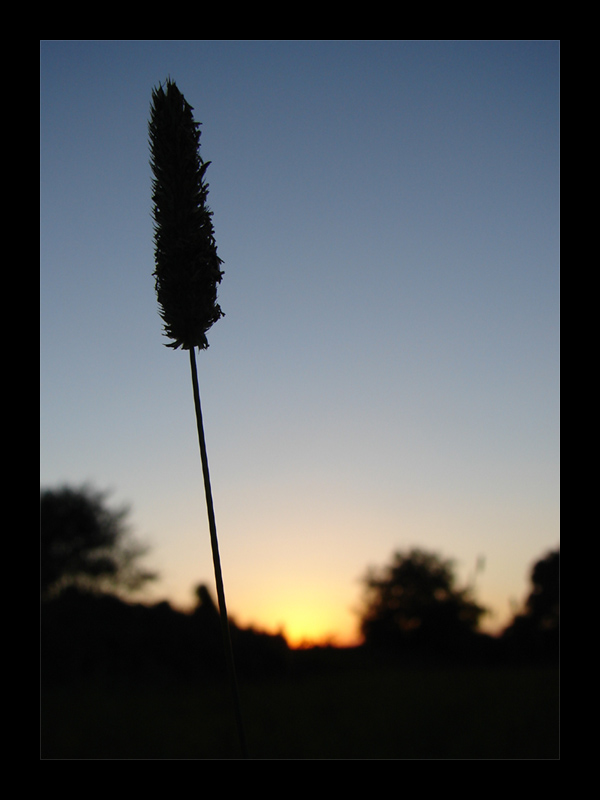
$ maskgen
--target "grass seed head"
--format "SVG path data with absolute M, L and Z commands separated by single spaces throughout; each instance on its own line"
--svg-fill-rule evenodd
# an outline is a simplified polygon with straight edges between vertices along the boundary
M 166 346 L 187 349 L 208 347 L 206 332 L 224 314 L 217 302 L 217 286 L 222 280 L 221 260 L 218 256 L 212 222 L 212 213 L 206 204 L 208 185 L 203 179 L 210 162 L 204 162 L 200 156 L 200 124 L 194 120 L 191 107 L 173 81 L 169 80 L 153 90 L 149 126 L 150 162 L 154 177 L 152 184 L 155 252 L 155 286 L 165 333 L 172 341 Z

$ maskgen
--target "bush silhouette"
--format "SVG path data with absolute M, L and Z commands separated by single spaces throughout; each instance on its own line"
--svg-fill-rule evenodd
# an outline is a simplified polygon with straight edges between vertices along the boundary
M 443 654 L 457 654 L 470 643 L 481 617 L 486 611 L 473 601 L 468 589 L 460 589 L 455 586 L 453 562 L 419 549 L 395 553 L 390 564 L 382 569 L 369 571 L 364 579 L 365 599 L 361 622 L 361 631 L 367 645 L 373 648 L 405 653 L 412 652 Z
M 78 586 L 84 589 L 133 591 L 138 589 L 148 581 L 157 578 L 156 574 L 142 569 L 137 562 L 148 550 L 131 537 L 126 521 L 128 508 L 110 509 L 106 502 L 107 495 L 88 486 L 74 488 L 66 487 L 42 490 L 40 500 L 40 526 L 41 540 L 40 565 L 42 598 L 47 599 L 58 594 L 68 586 Z
M 540 659 L 554 661 L 558 659 L 560 635 L 560 550 L 550 552 L 534 564 L 531 570 L 532 589 L 524 605 L 524 610 L 516 615 L 503 634 L 503 641 L 512 657 Z

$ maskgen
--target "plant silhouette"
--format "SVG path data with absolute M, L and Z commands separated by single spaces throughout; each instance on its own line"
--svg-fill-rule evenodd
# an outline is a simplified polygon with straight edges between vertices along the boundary
M 535 562 L 531 570 L 531 591 L 525 602 L 523 611 L 516 614 L 513 620 L 503 633 L 504 642 L 513 655 L 553 661 L 557 661 L 559 654 L 560 628 L 560 550 L 553 550 Z
M 153 90 L 149 130 L 153 183 L 155 259 L 155 286 L 165 333 L 172 341 L 167 346 L 189 350 L 193 391 L 217 593 L 224 645 L 241 748 L 245 756 L 246 750 L 222 575 L 201 407 L 195 351 L 196 346 L 201 350 L 208 348 L 207 331 L 223 314 L 217 302 L 217 285 L 222 279 L 221 260 L 218 256 L 212 222 L 212 213 L 206 204 L 208 186 L 203 179 L 210 162 L 204 162 L 200 156 L 200 124 L 194 120 L 191 107 L 173 81 L 169 80 Z
M 208 185 L 203 180 L 210 162 L 204 162 L 200 156 L 200 124 L 193 119 L 192 108 L 172 81 L 168 80 L 164 89 L 161 85 L 153 91 L 149 132 L 153 181 L 155 260 L 155 285 L 166 336 L 174 340 L 166 346 L 191 350 L 208 348 L 207 331 L 223 314 L 217 302 L 217 285 L 222 279 L 221 260 L 218 256 L 212 222 L 212 213 L 206 204 Z
M 40 562 L 42 599 L 46 600 L 56 596 L 68 586 L 77 586 L 82 589 L 123 591 L 127 593 L 139 589 L 147 582 L 156 578 L 156 574 L 142 569 L 137 562 L 148 550 L 131 537 L 126 522 L 128 508 L 110 509 L 106 503 L 107 495 L 84 485 L 79 489 L 66 486 L 56 489 L 43 489 L 40 495 L 41 558 Z
M 364 579 L 365 599 L 361 622 L 361 629 L 367 645 L 376 648 L 406 652 L 424 652 L 447 655 L 460 650 L 473 632 L 485 610 L 474 602 L 468 589 L 456 588 L 452 561 L 443 559 L 439 556 L 419 549 L 394 553 L 391 564 L 379 570 L 370 569 Z

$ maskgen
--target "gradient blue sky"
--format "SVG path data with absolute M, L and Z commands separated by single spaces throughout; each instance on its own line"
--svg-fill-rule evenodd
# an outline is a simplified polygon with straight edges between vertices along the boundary
M 214 585 L 187 353 L 166 348 L 155 296 L 147 121 L 152 87 L 171 76 L 202 121 L 201 155 L 212 162 L 207 174 L 217 245 L 226 270 L 218 297 L 226 316 L 209 331 L 210 348 L 197 359 L 228 606 L 236 622 L 284 632 L 293 641 L 331 635 L 340 643 L 356 636 L 362 577 L 369 566 L 383 566 L 395 550 L 418 546 L 454 559 L 460 583 L 471 580 L 478 556 L 485 556 L 485 570 L 477 576 L 476 598 L 493 610 L 486 627 L 499 629 L 528 592 L 531 563 L 559 544 L 559 42 L 553 41 L 67 41 L 41 41 L 41 486 L 84 483 L 112 491 L 112 504 L 130 503 L 132 531 L 152 547 L 147 562 L 163 576 L 146 596 L 189 607 L 198 582 Z

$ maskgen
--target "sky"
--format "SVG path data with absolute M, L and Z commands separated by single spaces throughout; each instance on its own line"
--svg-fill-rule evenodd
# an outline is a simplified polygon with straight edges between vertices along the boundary
M 494 632 L 506 625 L 529 591 L 531 566 L 559 543 L 559 47 L 556 40 L 42 40 L 40 46 L 40 482 L 43 489 L 88 484 L 107 493 L 109 507 L 128 505 L 132 534 L 150 547 L 145 563 L 161 575 L 141 598 L 190 608 L 199 582 L 215 587 L 187 352 L 166 347 L 154 287 L 154 244 L 147 126 L 152 88 L 171 77 L 202 122 L 201 147 L 218 250 L 225 272 L 218 301 L 226 315 L 208 333 L 210 348 L 198 355 L 200 389 L 228 610 L 237 624 L 285 634 L 291 644 L 324 641 L 347 645 L 357 640 L 364 574 L 389 563 L 394 553 L 418 547 L 454 561 L 458 585 L 473 585 L 477 601 L 491 610 L 482 627 Z

